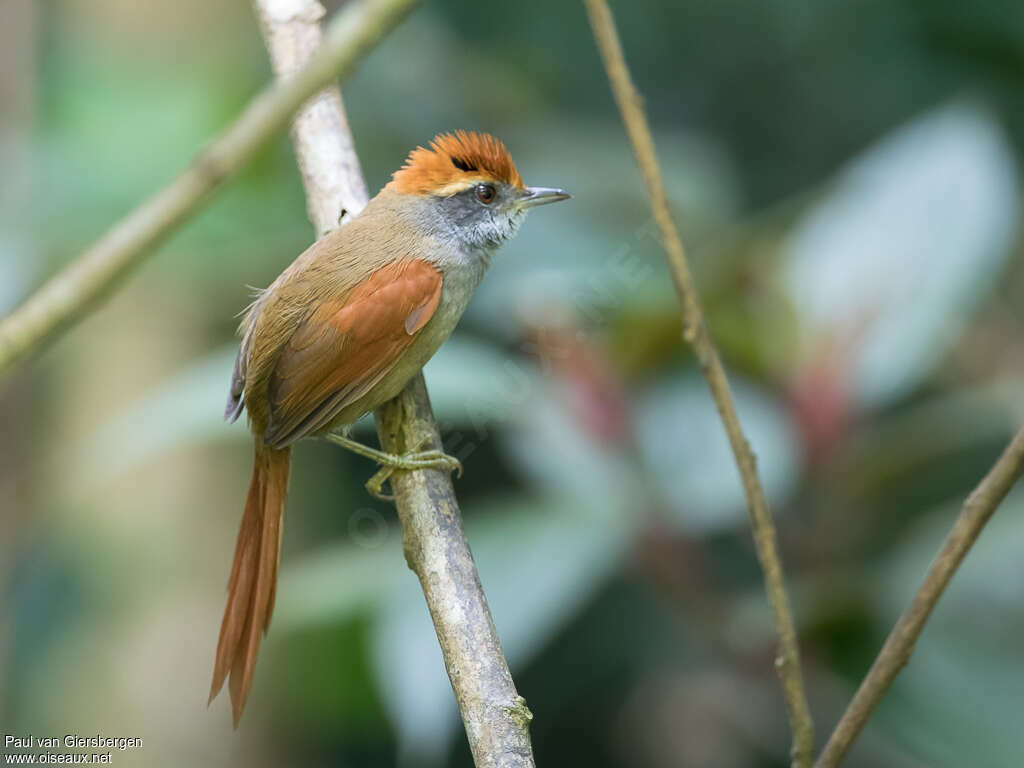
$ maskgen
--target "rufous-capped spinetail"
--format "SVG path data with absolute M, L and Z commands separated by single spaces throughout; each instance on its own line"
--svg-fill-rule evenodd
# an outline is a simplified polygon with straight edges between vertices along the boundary
M 246 408 L 255 446 L 255 461 L 228 585 L 228 599 L 218 639 L 210 700 L 228 680 L 236 727 L 250 690 L 261 634 L 267 630 L 274 605 L 291 444 L 302 437 L 327 436 L 379 461 L 387 471 L 425 466 L 453 469 L 458 462 L 439 452 L 395 456 L 357 445 L 337 432 L 398 394 L 452 333 L 499 245 L 515 234 L 529 208 L 569 198 L 562 189 L 525 186 L 503 143 L 490 135 L 462 131 L 436 136 L 428 148 L 416 148 L 391 180 L 350 223 L 324 236 L 304 252 L 252 303 L 241 325 L 242 340 L 234 368 L 225 417 L 233 421 Z

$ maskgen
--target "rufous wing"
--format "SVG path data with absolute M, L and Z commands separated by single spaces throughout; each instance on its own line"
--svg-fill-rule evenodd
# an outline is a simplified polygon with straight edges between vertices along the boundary
M 440 301 L 443 277 L 434 265 L 422 260 L 407 260 L 393 263 L 379 269 L 339 299 L 325 301 L 301 322 L 281 353 L 269 382 L 270 420 L 263 440 L 268 445 L 277 449 L 326 427 L 341 410 L 364 395 L 387 374 L 433 315 Z

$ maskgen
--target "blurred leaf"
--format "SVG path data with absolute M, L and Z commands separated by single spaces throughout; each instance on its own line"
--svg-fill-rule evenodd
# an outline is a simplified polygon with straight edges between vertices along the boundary
M 711 531 L 730 526 L 745 518 L 746 504 L 740 477 L 722 424 L 705 382 L 692 374 L 657 385 L 637 402 L 637 438 L 642 456 L 683 528 L 696 531 Z M 800 463 L 798 442 L 785 412 L 776 400 L 732 376 L 732 392 L 740 422 L 758 459 L 758 469 L 770 505 L 779 509 L 791 493 L 798 478 Z
M 326 547 L 297 559 L 283 567 L 275 613 L 275 625 L 284 631 L 340 622 L 363 610 L 370 609 L 389 600 L 394 590 L 406 578 L 399 531 L 387 528 L 382 520 L 375 536 Z
M 1017 764 L 1024 751 L 1024 732 L 1019 727 L 1024 685 L 1024 668 L 1020 663 L 1020 638 L 1024 633 L 1024 617 L 1020 610 L 1020 596 L 1024 591 L 1024 573 L 1019 566 L 1024 540 L 1024 491 L 1018 490 L 1006 499 L 979 538 L 943 596 L 918 643 L 912 661 L 902 673 L 878 713 L 876 727 L 934 765 L 1000 768 Z M 935 512 L 892 553 L 886 566 L 875 573 L 874 590 L 886 622 L 893 621 L 909 602 L 959 511 L 960 500 Z
M 226 425 L 222 419 L 223 407 L 236 350 L 232 347 L 222 349 L 198 359 L 154 389 L 126 407 L 98 429 L 86 435 L 71 446 L 71 458 L 59 462 L 64 466 L 75 467 L 83 480 L 88 479 L 83 485 L 73 484 L 76 488 L 99 486 L 168 451 L 203 440 L 243 436 L 244 425 Z
M 995 283 L 1013 241 L 1019 202 L 1013 154 L 996 122 L 987 111 L 971 104 L 954 104 L 931 113 L 901 129 L 855 159 L 837 178 L 834 189 L 798 223 L 788 245 L 788 278 L 790 290 L 805 323 L 805 354 L 813 357 L 831 349 L 845 359 L 854 396 L 863 405 L 877 405 L 907 393 L 921 382 L 955 341 L 968 316 Z
M 1017 377 L 1008 377 L 989 386 L 962 390 L 927 398 L 897 410 L 884 420 L 866 422 L 843 443 L 827 471 L 832 491 L 847 499 L 882 502 L 891 497 L 895 480 L 904 493 L 918 483 L 931 491 L 940 490 L 946 482 L 960 483 L 960 478 L 936 477 L 934 467 L 949 458 L 963 465 L 963 457 L 994 443 L 1002 443 L 1011 435 L 1015 424 L 1024 419 L 1024 381 Z M 920 502 L 920 493 L 915 493 L 913 502 Z
M 0 114 L 0 166 L 3 170 L 5 182 L 0 191 L 0 276 L 0 313 L 6 313 L 26 296 L 32 283 L 37 279 L 36 275 L 40 262 L 40 252 L 36 242 L 37 230 L 31 224 L 33 217 L 30 202 L 32 186 L 32 155 L 28 148 L 29 137 L 15 108 L 10 114 Z
M 0 313 L 5 313 L 16 306 L 27 295 L 29 283 L 33 276 L 33 265 L 38 262 L 38 254 L 29 243 L 12 234 L 0 231 L 0 274 L 4 275 L 0 283 Z
M 500 250 L 467 312 L 467 318 L 502 338 L 516 338 L 524 321 L 533 326 L 558 324 L 570 310 L 591 323 L 626 307 L 648 307 L 654 302 L 674 306 L 675 298 L 665 272 L 664 261 L 647 200 L 647 194 L 621 130 L 581 121 L 563 121 L 534 128 L 511 146 L 521 145 L 526 153 L 513 151 L 521 170 L 531 183 L 562 186 L 574 194 L 575 199 L 531 213 L 517 236 Z M 692 235 L 727 220 L 738 205 L 735 177 L 725 155 L 708 142 L 676 132 L 657 135 L 669 198 L 684 213 L 687 230 Z
M 618 563 L 629 540 L 621 526 L 594 519 L 588 508 L 550 497 L 536 502 L 505 501 L 482 505 L 476 511 L 483 515 L 468 522 L 467 533 L 506 657 L 512 669 L 523 666 L 564 624 L 571 620 Z M 374 659 L 383 688 L 382 695 L 393 718 L 402 756 L 410 762 L 414 759 L 440 764 L 457 730 L 457 711 L 434 630 L 417 581 L 406 575 L 398 592 L 383 603 L 374 639 Z
M 98 228 L 117 219 L 142 198 L 151 194 L 181 168 L 223 122 L 214 92 L 177 77 L 154 77 L 153 67 L 142 60 L 113 67 L 102 61 L 107 53 L 73 44 L 63 49 L 59 76 L 49 81 L 52 102 L 58 106 L 35 143 L 37 176 L 35 211 L 63 211 L 61 228 L 41 227 L 41 233 L 48 242 L 80 244 L 99 235 Z
M 568 404 L 571 394 L 568 386 L 554 379 L 544 379 L 531 398 L 523 402 L 516 412 L 516 419 L 498 435 L 503 449 L 515 466 L 528 477 L 531 487 L 541 488 L 552 494 L 567 495 L 585 505 L 592 515 L 611 522 L 625 515 L 637 522 L 642 518 L 634 513 L 637 498 L 644 498 L 641 481 L 636 477 L 635 469 L 620 445 L 604 443 L 585 431 L 582 424 L 573 418 L 573 410 Z
M 406 755 L 442 757 L 456 731 L 457 713 L 435 633 L 417 580 L 403 565 L 398 531 L 389 531 L 378 540 L 332 546 L 284 567 L 275 625 L 291 630 L 350 620 L 356 613 L 376 606 L 378 614 L 374 634 L 374 659 L 385 703 L 392 715 Z M 630 540 L 622 523 L 594 517 L 592 509 L 549 497 L 534 503 L 518 500 L 480 504 L 465 527 L 508 661 L 513 667 L 524 664 L 576 613 L 619 562 Z
M 486 422 L 504 420 L 515 414 L 524 400 L 531 397 L 538 384 L 538 373 L 535 367 L 521 360 L 513 360 L 499 348 L 463 334 L 455 333 L 425 366 L 424 371 L 432 405 L 438 420 L 446 426 L 482 427 Z
M 995 638 L 986 630 L 986 625 L 1005 629 L 1016 628 L 1024 635 L 1024 616 L 1019 609 L 1020 596 L 1024 591 L 1024 571 L 1019 566 L 1019 554 L 1024 544 L 1024 488 L 1010 494 L 1000 506 L 973 547 L 944 596 L 929 624 L 929 629 L 942 627 L 942 636 L 948 634 L 974 638 L 980 648 Z M 877 573 L 877 585 L 880 609 L 890 614 L 901 612 L 917 588 L 934 556 L 959 514 L 963 500 L 957 499 L 935 511 L 908 533 L 904 541 L 891 554 L 885 567 Z

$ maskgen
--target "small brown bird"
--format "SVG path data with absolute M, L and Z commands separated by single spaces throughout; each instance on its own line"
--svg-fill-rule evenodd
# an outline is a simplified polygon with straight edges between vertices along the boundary
M 267 631 L 274 604 L 291 443 L 306 436 L 325 436 L 377 461 L 384 468 L 369 485 L 378 491 L 387 472 L 420 467 L 457 468 L 457 460 L 438 451 L 395 456 L 359 444 L 336 432 L 398 394 L 451 334 L 500 244 L 515 234 L 529 208 L 571 197 L 561 189 L 525 186 L 503 143 L 489 135 L 460 131 L 435 137 L 430 147 L 413 149 L 403 167 L 358 216 L 309 247 L 252 303 L 241 325 L 242 340 L 234 368 L 225 416 L 233 422 L 245 407 L 255 443 L 255 461 L 228 586 L 229 595 L 217 646 L 210 701 L 217 695 L 227 676 L 236 727 L 251 687 L 261 632 Z

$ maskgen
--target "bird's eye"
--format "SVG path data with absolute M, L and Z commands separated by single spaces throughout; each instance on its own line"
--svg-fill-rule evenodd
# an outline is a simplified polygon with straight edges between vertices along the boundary
M 494 199 L 496 194 L 495 187 L 490 184 L 478 184 L 475 190 L 478 200 L 485 205 L 489 205 Z

